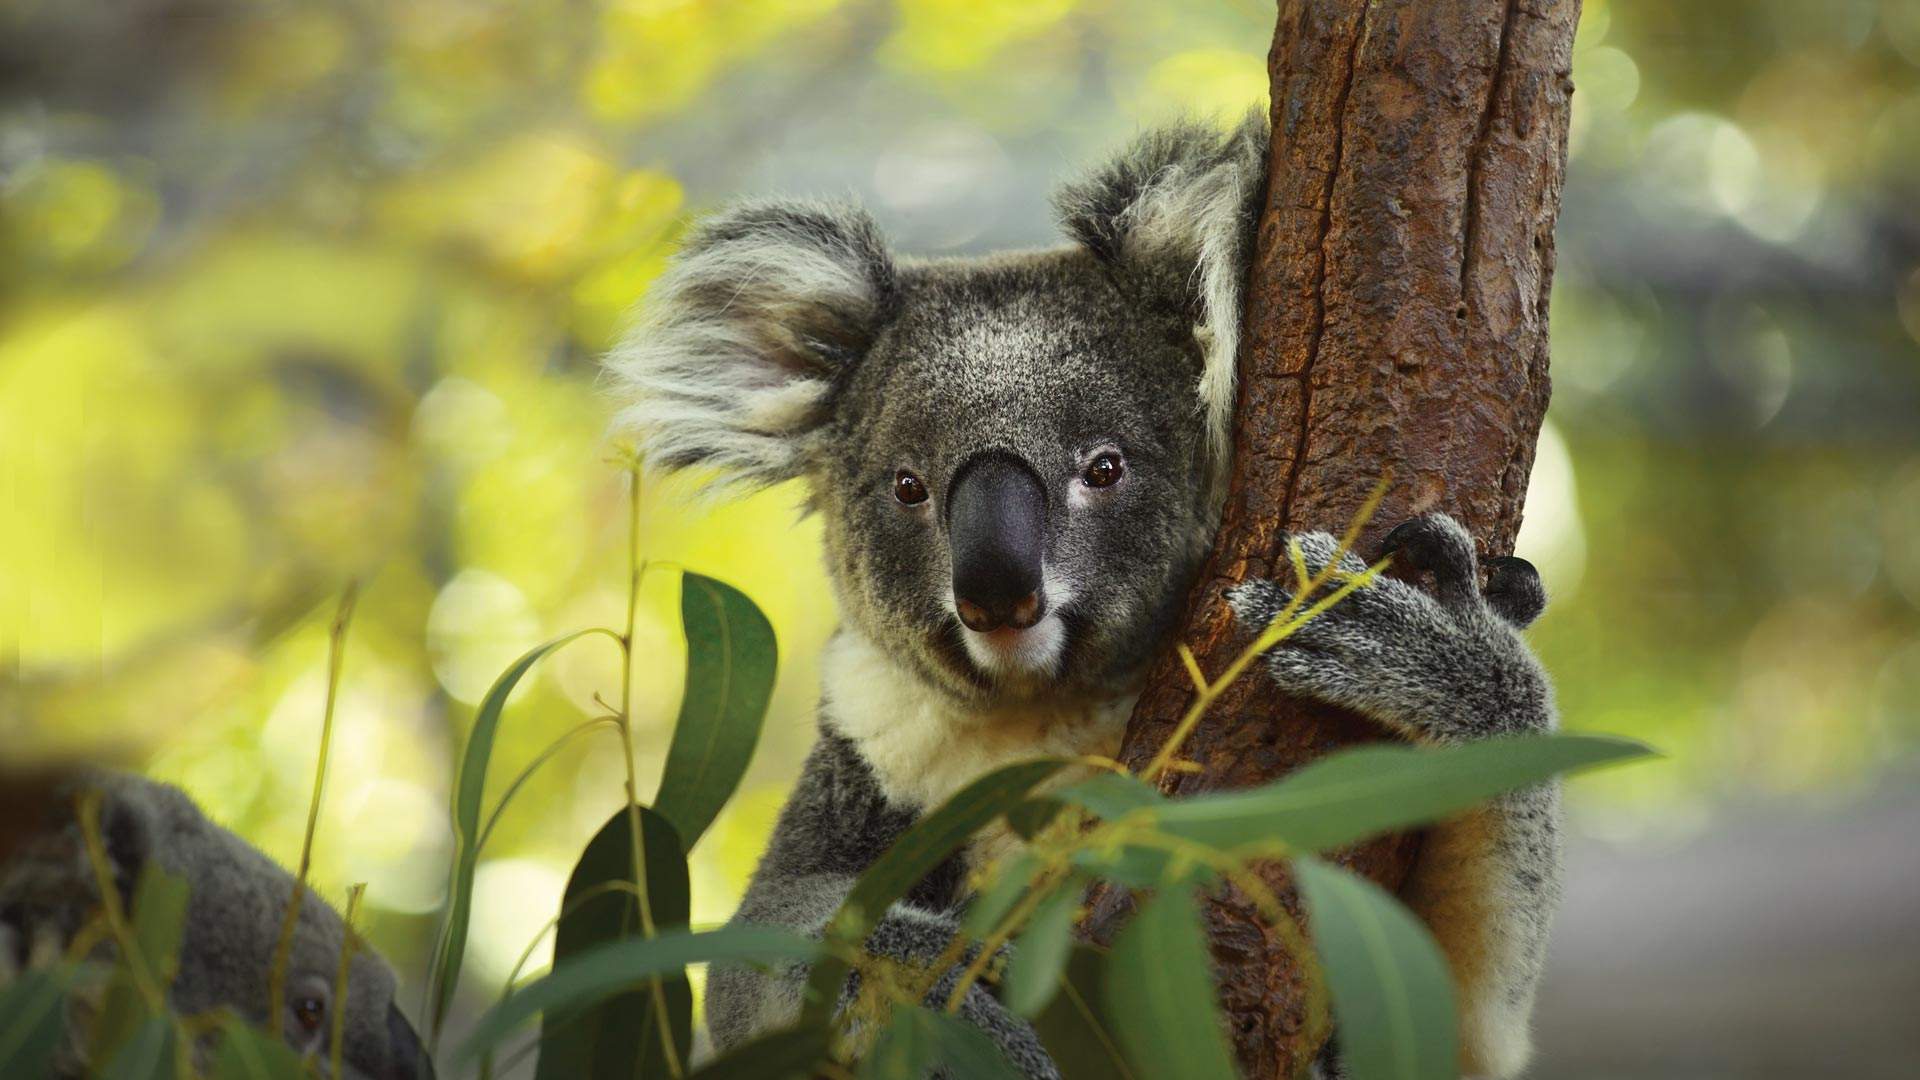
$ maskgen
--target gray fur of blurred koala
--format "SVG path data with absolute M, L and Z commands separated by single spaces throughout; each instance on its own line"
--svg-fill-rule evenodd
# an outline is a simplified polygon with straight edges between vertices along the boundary
M 178 788 L 126 774 L 86 769 L 53 786 L 39 833 L 0 866 L 0 982 L 12 971 L 59 960 L 80 929 L 102 909 L 102 898 L 74 808 L 78 797 L 92 789 L 100 792 L 100 837 L 120 902 L 131 906 L 141 872 L 153 865 L 187 881 L 190 892 L 177 973 L 168 991 L 169 1007 L 181 1017 L 227 1009 L 256 1025 L 265 1024 L 274 952 L 293 891 L 293 876 L 237 836 L 215 824 Z M 345 1077 L 379 1080 L 418 1080 L 434 1073 L 415 1032 L 396 1006 L 397 981 L 388 964 L 363 946 L 354 953 L 348 977 L 343 1050 Z M 342 1005 L 332 1000 L 346 927 L 337 911 L 307 890 L 295 926 L 285 984 L 289 1015 L 275 1025 L 295 1049 L 327 1058 L 333 1011 Z M 63 1050 L 62 1075 L 88 1075 L 102 1063 L 85 1063 L 77 1044 Z M 307 1030 L 293 1013 L 317 1001 L 321 1008 L 317 1030 Z M 197 1050 L 203 1061 L 214 1045 L 211 1038 Z
M 922 814 L 992 767 L 1037 755 L 1113 755 L 1150 659 L 1166 643 L 1213 530 L 1227 472 L 1242 286 L 1248 271 L 1268 140 L 1257 116 L 1229 135 L 1198 124 L 1154 130 L 1055 194 L 1065 246 L 969 258 L 916 261 L 893 256 L 870 218 L 855 206 L 786 200 L 743 204 L 706 220 L 648 296 L 643 319 L 607 361 L 622 407 L 618 422 L 655 468 L 700 467 L 721 492 L 800 478 L 824 525 L 828 568 L 844 619 L 824 658 L 820 734 L 736 918 L 819 932 L 857 875 Z M 1553 726 L 1547 680 L 1510 626 L 1538 613 L 1538 579 L 1514 565 L 1483 597 L 1469 540 L 1463 565 L 1444 518 L 1430 517 L 1409 549 L 1439 559 L 1445 603 L 1396 582 L 1343 605 L 1273 653 L 1270 672 L 1288 690 L 1350 706 L 1419 740 L 1440 741 Z M 1459 824 L 1460 842 L 1431 844 L 1413 894 L 1448 949 L 1461 982 L 1468 1071 L 1496 1077 L 1518 1072 L 1527 1054 L 1526 1023 L 1560 875 L 1553 791 L 1542 788 Z M 965 871 L 1017 842 L 992 831 L 922 883 L 883 920 L 868 946 L 901 959 L 930 961 L 948 943 L 967 900 Z M 708 987 L 708 1018 L 722 1050 L 793 1017 L 805 970 L 769 975 L 717 968 Z M 1029 1027 L 978 986 L 964 1009 L 1030 1077 L 1057 1074 Z M 1025 606 L 968 606 L 977 499 L 962 487 L 992 471 L 990 509 L 984 589 L 1017 577 Z M 1249 623 L 1271 612 L 1277 586 L 1242 594 Z M 1007 521 L 1029 523 L 1033 536 L 1003 535 Z

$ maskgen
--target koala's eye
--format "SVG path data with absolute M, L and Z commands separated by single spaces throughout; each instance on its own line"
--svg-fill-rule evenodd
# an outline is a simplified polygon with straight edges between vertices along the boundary
M 897 473 L 894 483 L 894 496 L 903 505 L 919 505 L 927 500 L 928 492 L 924 482 L 916 475 L 906 470 L 902 470 Z
M 294 999 L 290 1004 L 294 1018 L 303 1030 L 309 1033 L 318 1033 L 326 1018 L 326 1007 L 324 1001 L 314 996 L 302 996 Z
M 1085 471 L 1082 478 L 1084 485 L 1093 488 L 1102 488 L 1109 487 L 1120 480 L 1124 473 L 1124 467 L 1119 455 L 1113 452 L 1103 452 L 1094 458 Z

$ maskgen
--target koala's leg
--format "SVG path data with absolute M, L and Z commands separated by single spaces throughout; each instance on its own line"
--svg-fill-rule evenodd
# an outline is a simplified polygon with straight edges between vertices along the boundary
M 773 972 L 717 964 L 710 972 L 706 1000 L 708 1023 L 716 1048 L 724 1050 L 791 1023 L 800 1012 L 810 967 L 798 963 Z M 806 877 L 757 879 L 736 916 L 735 921 L 786 926 L 818 939 L 852 886 L 853 878 L 841 875 L 811 875 Z M 910 965 L 925 966 L 939 959 L 960 929 L 954 916 L 897 902 L 878 922 L 865 944 L 870 953 Z M 987 987 L 975 982 L 963 998 L 959 1016 L 988 1035 L 1021 1073 L 1034 1080 L 1057 1080 L 1059 1073 L 1029 1024 L 1006 1009 Z M 943 1009 L 965 963 L 943 974 L 926 995 L 927 1006 Z M 859 986 L 856 974 L 842 991 L 840 1009 L 852 1004 Z
M 1481 590 L 1472 538 L 1444 514 L 1415 518 L 1391 532 L 1385 545 L 1399 563 L 1433 575 L 1434 594 L 1388 577 L 1348 596 L 1269 651 L 1264 664 L 1285 691 L 1351 709 L 1417 742 L 1448 743 L 1555 728 L 1551 683 L 1516 631 L 1538 615 L 1546 600 L 1532 567 L 1520 559 L 1493 560 L 1488 588 Z M 1431 830 L 1402 896 L 1434 932 L 1455 977 L 1460 1014 L 1463 1071 L 1470 1076 L 1508 1077 L 1522 1069 L 1529 1052 L 1528 1021 L 1561 888 L 1558 786 L 1551 783 L 1507 795 Z M 1255 627 L 1265 627 L 1291 598 L 1291 582 L 1248 582 L 1230 595 L 1238 617 Z M 1310 571 L 1319 572 L 1338 551 L 1335 538 L 1318 532 L 1295 537 Z M 1366 564 L 1349 553 L 1340 569 L 1358 573 Z

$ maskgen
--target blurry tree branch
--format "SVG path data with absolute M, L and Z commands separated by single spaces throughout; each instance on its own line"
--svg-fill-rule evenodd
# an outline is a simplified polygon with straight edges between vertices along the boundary
M 1245 642 L 1222 596 L 1237 581 L 1286 572 L 1285 531 L 1344 528 L 1381 476 L 1393 483 L 1360 543 L 1367 553 L 1391 526 L 1423 509 L 1442 508 L 1469 526 L 1489 554 L 1511 550 L 1548 392 L 1548 302 L 1554 261 L 1553 232 L 1564 176 L 1576 0 L 1282 0 L 1269 60 L 1273 140 L 1244 321 L 1233 476 L 1221 527 L 1181 635 L 1213 677 Z M 1295 1076 L 1319 1051 L 1306 1027 L 1306 993 L 1296 960 L 1243 896 L 1228 889 L 1206 906 L 1225 1013 L 1246 1076 Z M 1245 786 L 1271 779 L 1340 746 L 1382 736 L 1356 716 L 1281 697 L 1251 677 L 1230 688 L 1183 748 L 1200 772 L 1166 774 L 1160 783 L 1175 794 Z M 1135 770 L 1146 765 L 1190 703 L 1193 684 L 1171 654 L 1159 662 L 1131 720 L 1120 757 Z M 1391 888 L 1401 884 L 1417 853 L 1418 838 L 1398 835 L 1347 852 L 1342 860 Z M 1105 938 L 1130 905 L 1125 895 L 1097 893 L 1089 933 Z M 1277 865 L 1264 872 L 1269 884 L 1286 891 L 1285 873 Z

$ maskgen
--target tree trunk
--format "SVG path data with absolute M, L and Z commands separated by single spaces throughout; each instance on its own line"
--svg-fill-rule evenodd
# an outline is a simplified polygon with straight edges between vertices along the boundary
M 1209 675 L 1217 675 L 1248 640 L 1222 600 L 1226 588 L 1250 577 L 1289 574 L 1282 535 L 1289 530 L 1343 530 L 1380 478 L 1391 478 L 1389 493 L 1362 536 L 1361 553 L 1370 555 L 1384 531 L 1418 511 L 1443 508 L 1472 530 L 1487 555 L 1511 551 L 1548 391 L 1548 303 L 1565 158 L 1577 0 L 1282 0 L 1269 62 L 1273 140 L 1244 321 L 1233 476 L 1220 532 L 1193 596 L 1183 636 Z M 1382 737 L 1357 716 L 1281 697 L 1252 674 L 1223 696 L 1182 749 L 1203 771 L 1166 774 L 1162 787 L 1181 794 L 1262 783 L 1343 745 Z M 1318 1051 L 1305 1030 L 1305 987 L 1281 939 L 1242 897 L 1230 891 L 1207 904 L 1208 920 L 1232 1037 L 1248 1077 L 1294 1076 Z M 1160 660 L 1131 719 L 1121 756 L 1134 769 L 1145 767 L 1191 701 L 1192 685 L 1176 657 Z M 1399 887 L 1417 854 L 1417 838 L 1401 835 L 1344 854 L 1342 861 L 1389 887 Z M 1092 933 L 1103 938 L 1130 905 L 1111 890 L 1095 898 Z M 1264 874 L 1298 908 L 1279 866 Z

